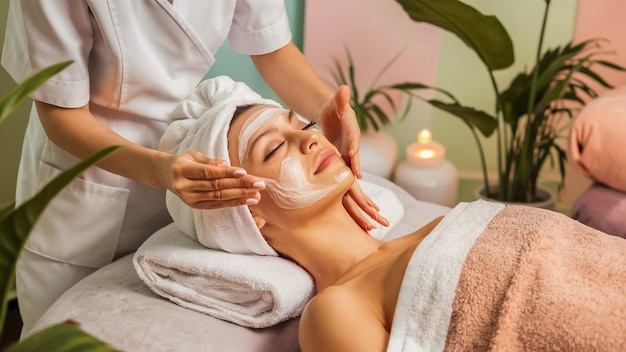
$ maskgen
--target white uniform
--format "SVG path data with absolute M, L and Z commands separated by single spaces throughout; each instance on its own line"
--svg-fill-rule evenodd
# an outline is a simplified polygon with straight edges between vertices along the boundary
M 49 81 L 33 95 L 34 99 L 62 107 L 75 108 L 89 103 L 92 114 L 110 128 L 129 140 L 146 147 L 155 148 L 165 128 L 167 115 L 179 101 L 193 89 L 214 63 L 214 54 L 228 37 L 234 50 L 246 54 L 261 54 L 277 50 L 290 42 L 291 35 L 283 0 L 174 0 L 172 4 L 165 0 L 11 0 L 2 64 L 18 83 L 44 67 L 66 60 L 74 60 L 73 64 Z M 50 305 L 68 288 L 87 274 L 136 249 L 151 234 L 171 221 L 164 204 L 164 192 L 93 166 L 54 199 L 39 221 L 18 264 L 17 275 L 18 300 L 24 323 L 23 336 Z M 18 175 L 17 204 L 27 200 L 52 178 L 76 163 L 77 159 L 52 143 L 46 135 L 33 108 L 23 146 L 23 152 Z

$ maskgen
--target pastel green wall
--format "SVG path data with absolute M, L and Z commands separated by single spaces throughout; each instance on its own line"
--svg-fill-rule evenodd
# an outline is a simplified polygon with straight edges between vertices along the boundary
M 22 104 L 11 116 L 0 125 L 0 206 L 14 201 L 16 177 L 19 159 L 21 153 L 22 139 L 26 126 L 30 109 L 30 100 Z M 4 69 L 0 69 L 0 95 L 4 95 L 16 86 L 13 80 Z M 0 39 L 3 43 L 4 38 L 9 1 L 3 1 L 0 1 Z
M 256 70 L 249 56 L 237 53 L 232 50 L 228 42 L 216 53 L 216 62 L 208 73 L 206 77 L 213 77 L 219 75 L 227 75 L 237 81 L 245 82 L 262 96 L 279 101 L 278 98 L 264 81 L 260 75 Z M 302 50 L 305 0 L 285 0 L 293 37 L 293 42 Z

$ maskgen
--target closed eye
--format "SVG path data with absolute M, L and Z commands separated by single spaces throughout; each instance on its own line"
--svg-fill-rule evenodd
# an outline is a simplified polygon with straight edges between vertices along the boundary
M 263 160 L 264 161 L 266 161 L 270 159 L 278 150 L 278 149 L 284 145 L 285 141 L 283 141 L 279 144 L 267 154 Z
M 280 148 L 284 145 L 285 141 L 284 141 L 279 144 L 267 154 L 263 160 L 264 161 L 266 161 L 270 159 L 278 150 Z M 307 125 L 302 128 L 302 130 L 307 130 L 312 128 L 316 126 L 317 124 L 314 122 L 309 122 Z

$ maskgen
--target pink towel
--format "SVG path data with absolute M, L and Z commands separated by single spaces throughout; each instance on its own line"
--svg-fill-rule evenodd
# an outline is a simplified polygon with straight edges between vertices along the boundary
M 602 183 L 619 190 L 626 192 L 626 87 L 621 87 L 595 99 L 586 105 L 574 120 L 570 131 L 568 153 L 569 162 L 593 181 Z
M 520 206 L 508 206 L 492 219 L 469 253 L 458 283 L 445 350 L 456 351 L 481 350 L 506 351 L 626 351 L 626 263 L 626 241 L 590 228 L 555 212 Z

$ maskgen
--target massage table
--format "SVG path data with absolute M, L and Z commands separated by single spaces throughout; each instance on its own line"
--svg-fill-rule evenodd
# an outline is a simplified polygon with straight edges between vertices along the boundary
M 178 305 L 153 293 L 138 276 L 133 266 L 133 254 L 129 254 L 102 268 L 80 281 L 57 300 L 35 325 L 33 331 L 37 331 L 57 323 L 69 320 L 76 322 L 87 332 L 116 348 L 127 351 L 293 351 L 299 351 L 297 335 L 299 318 L 294 318 L 268 328 L 256 329 L 242 327 Z M 363 179 L 391 190 L 398 198 L 405 210 L 403 217 L 385 234 L 385 241 L 397 238 L 421 227 L 435 218 L 449 213 L 450 208 L 428 202 L 418 201 L 398 186 L 383 178 L 372 175 L 364 175 Z

